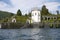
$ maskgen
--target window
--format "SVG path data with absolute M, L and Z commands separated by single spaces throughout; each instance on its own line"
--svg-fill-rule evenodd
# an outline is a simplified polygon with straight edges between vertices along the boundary
M 50 18 L 47 19 L 50 20 Z
M 45 19 L 46 20 L 47 20 L 46 16 Z
M 54 19 L 56 19 L 55 17 Z

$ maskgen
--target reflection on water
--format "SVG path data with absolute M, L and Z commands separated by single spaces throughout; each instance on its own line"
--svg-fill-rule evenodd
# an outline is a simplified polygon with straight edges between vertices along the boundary
M 36 28 L 32 29 L 0 29 L 0 40 L 60 40 L 60 29 L 39 29 Z

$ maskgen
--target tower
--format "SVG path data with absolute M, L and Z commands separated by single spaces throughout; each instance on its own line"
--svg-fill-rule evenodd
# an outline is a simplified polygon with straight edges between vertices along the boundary
M 31 23 L 37 23 L 41 22 L 41 14 L 39 9 L 35 9 L 31 11 Z

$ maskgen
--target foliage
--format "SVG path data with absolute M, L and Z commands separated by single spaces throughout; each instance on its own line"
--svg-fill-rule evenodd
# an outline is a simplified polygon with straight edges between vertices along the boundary
M 2 11 L 0 11 L 0 20 L 4 19 L 8 17 L 8 18 L 14 15 L 13 13 Z
M 26 23 L 26 21 L 28 17 L 26 16 L 16 16 L 16 18 L 17 22 Z
M 59 15 L 59 11 L 57 9 L 56 13 L 57 11 L 57 15 Z
M 31 17 L 31 13 L 29 13 L 28 16 Z
M 19 16 L 22 16 L 22 14 L 20 10 L 20 8 L 17 12 L 18 17 Z
M 28 16 L 26 13 L 25 16 Z
M 44 15 L 50 15 L 49 11 L 48 10 L 45 5 L 43 5 L 41 10 L 41 14 Z

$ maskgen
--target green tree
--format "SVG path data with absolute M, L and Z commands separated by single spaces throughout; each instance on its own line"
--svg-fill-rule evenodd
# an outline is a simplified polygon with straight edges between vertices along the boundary
M 48 10 L 45 5 L 43 5 L 41 10 L 41 14 L 44 15 L 49 15 L 50 14 Z
M 28 16 L 26 13 L 25 16 Z
M 57 11 L 57 15 L 59 15 L 59 11 L 57 9 L 56 13 Z
M 31 17 L 31 13 L 29 13 L 28 16 Z
M 57 22 L 59 18 L 59 16 L 58 18 L 59 12 L 57 9 L 56 13 L 57 11 Z
M 19 16 L 22 16 L 22 14 L 20 10 L 20 8 L 17 12 L 18 17 Z

